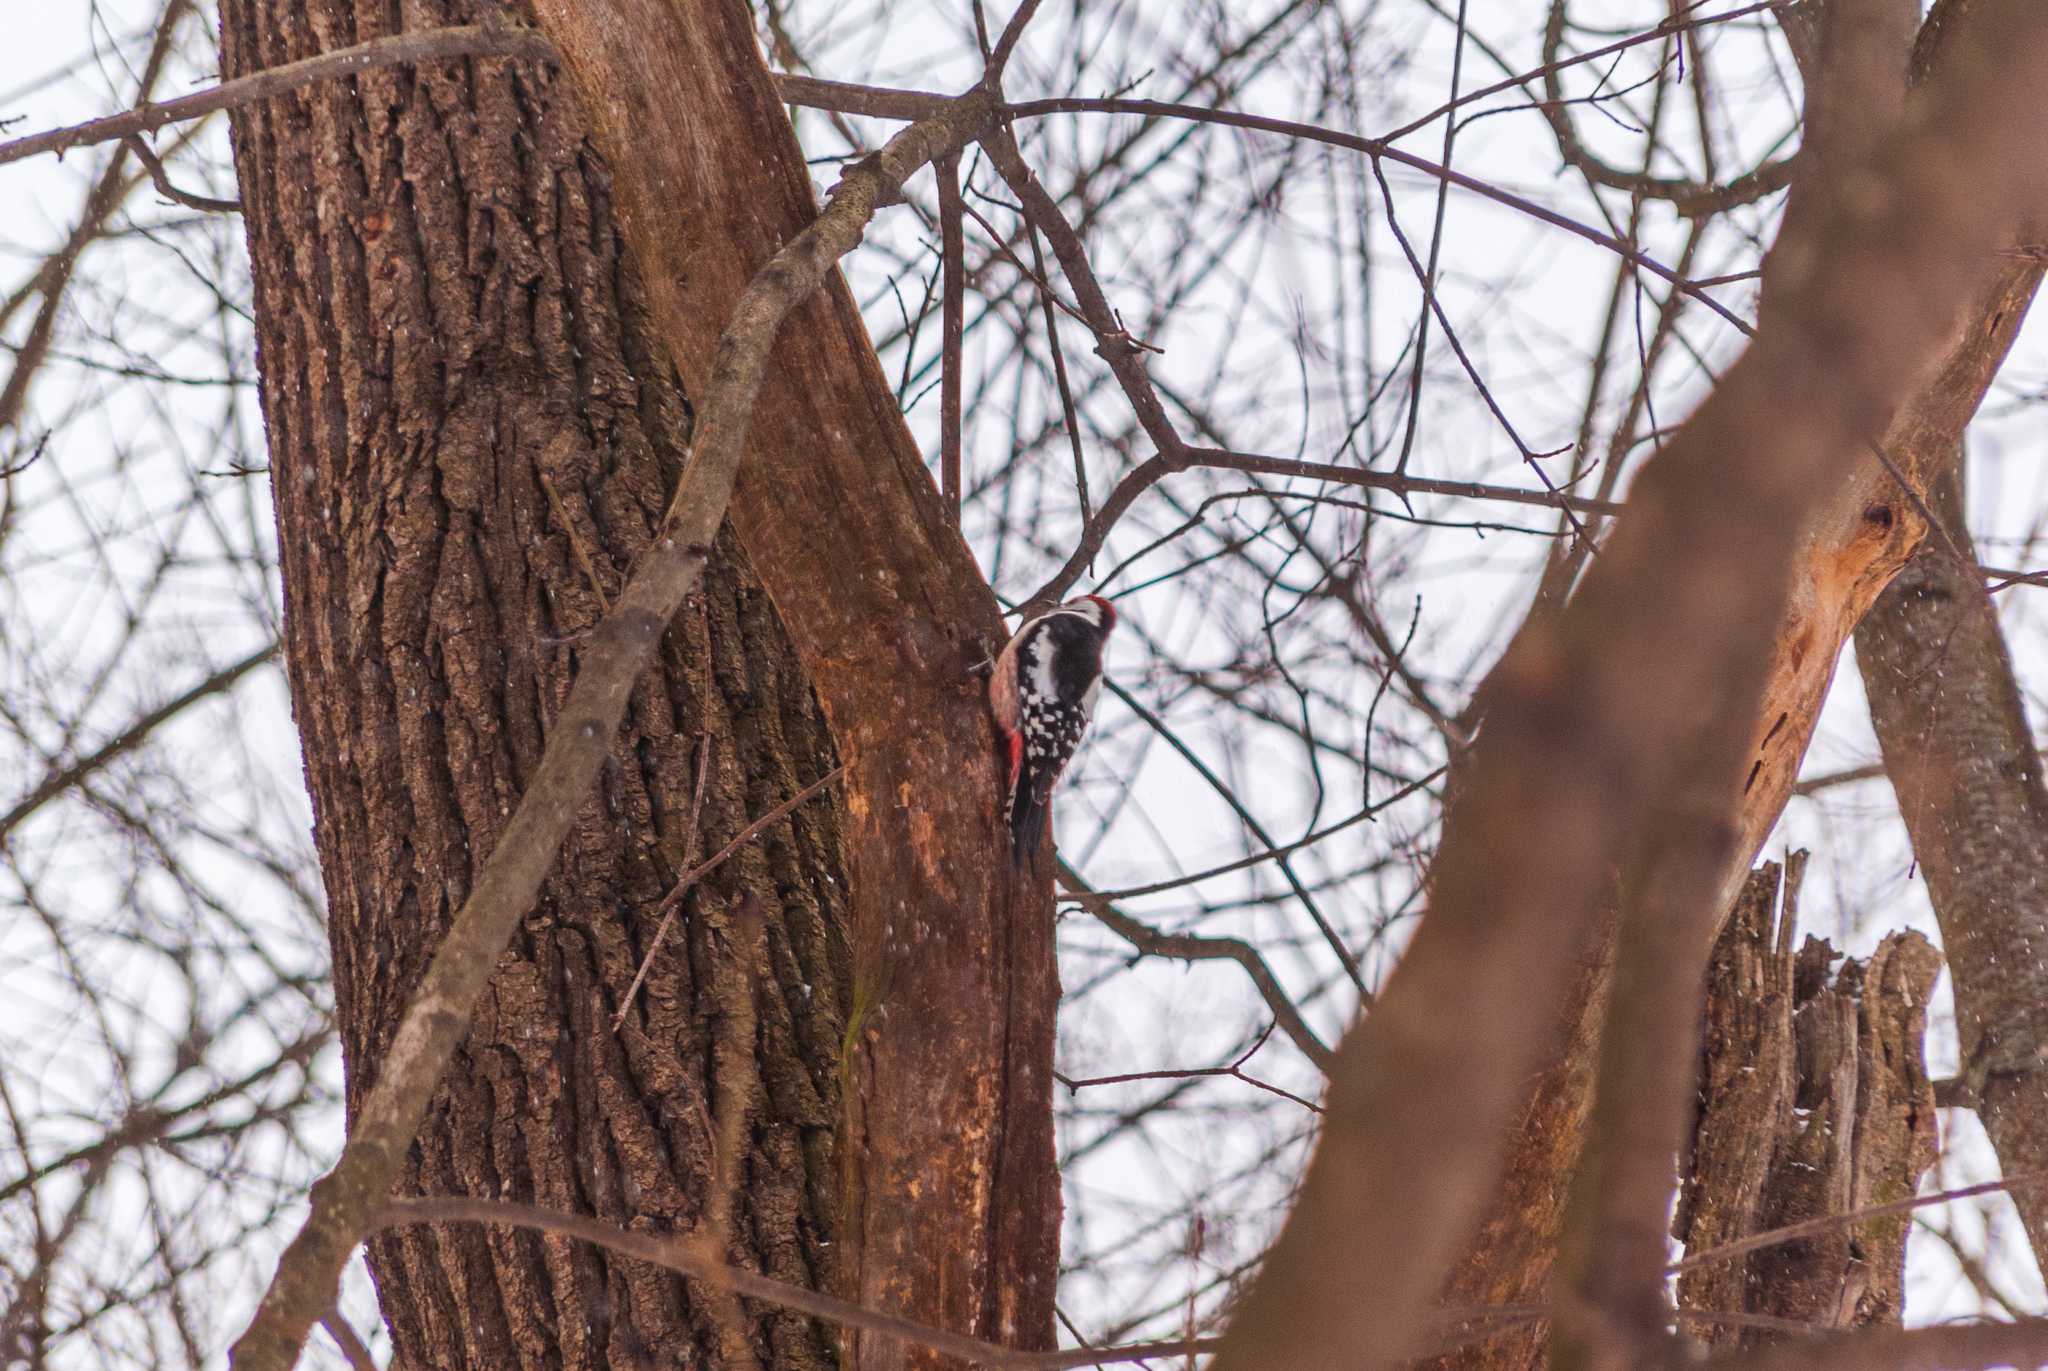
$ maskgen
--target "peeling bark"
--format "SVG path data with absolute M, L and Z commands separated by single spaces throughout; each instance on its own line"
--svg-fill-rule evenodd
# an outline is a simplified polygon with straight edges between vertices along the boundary
M 1673 1231 L 1690 1256 L 1772 1229 L 1911 1197 L 1936 1153 L 1935 1106 L 1923 1056 L 1926 1004 L 1941 963 L 1939 955 L 1917 932 L 1891 934 L 1867 962 L 1847 961 L 1830 981 L 1829 968 L 1840 956 L 1811 936 L 1793 953 L 1790 913 L 1776 913 L 1780 869 L 1770 862 L 1754 873 L 1713 951 L 1701 1059 L 1700 1113 Z M 1682 1308 L 1771 1317 L 1832 1329 L 1901 1327 L 1907 1215 L 1892 1215 L 1790 1241 L 1681 1274 L 1677 1294 Z M 1689 1323 L 1693 1337 L 1710 1345 L 1750 1345 L 1783 1337 L 1782 1332 Z

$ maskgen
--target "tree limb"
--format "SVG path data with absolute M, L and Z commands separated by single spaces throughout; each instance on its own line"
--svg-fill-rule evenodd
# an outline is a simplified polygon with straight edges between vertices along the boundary
M 1083 894 L 1088 911 L 1141 954 L 1191 961 L 1219 959 L 1235 960 L 1243 967 L 1282 1030 L 1314 1065 L 1328 1075 L 1335 1055 L 1309 1027 L 1257 949 L 1239 939 L 1165 934 L 1116 910 L 1106 899 L 1092 897 L 1085 882 L 1061 859 L 1058 868 L 1061 883 L 1071 891 Z
M 176 698 L 144 714 L 87 757 L 61 769 L 53 767 L 29 794 L 0 818 L 0 845 L 4 843 L 15 828 L 42 806 L 145 742 L 157 727 L 200 700 L 230 690 L 249 672 L 274 659 L 280 648 L 275 641 L 250 656 L 211 675 Z

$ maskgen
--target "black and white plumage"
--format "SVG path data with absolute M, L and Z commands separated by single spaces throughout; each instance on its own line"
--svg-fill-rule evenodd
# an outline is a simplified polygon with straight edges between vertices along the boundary
M 1022 626 L 998 656 L 990 681 L 990 700 L 1006 745 L 1010 772 L 1007 811 L 1016 862 L 1021 866 L 1049 831 L 1049 801 L 1055 784 L 1086 733 L 1101 688 L 1103 648 L 1118 616 L 1108 601 L 1093 595 L 1073 599 Z

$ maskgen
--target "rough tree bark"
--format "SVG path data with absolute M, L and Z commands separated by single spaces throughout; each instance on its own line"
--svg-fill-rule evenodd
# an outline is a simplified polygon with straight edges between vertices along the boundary
M 765 388 L 735 522 L 776 571 L 759 575 L 730 527 L 639 689 L 606 773 L 497 976 L 409 1158 L 402 1190 L 525 1199 L 661 1232 L 712 1224 L 731 1179 L 730 1256 L 743 1266 L 1025 1345 L 1049 1345 L 1059 1204 L 1049 1125 L 1053 974 L 1049 900 L 1012 901 L 981 687 L 967 669 L 1001 623 L 895 412 L 849 298 L 835 289 L 789 327 L 799 352 Z M 688 397 L 705 359 L 672 345 L 678 274 L 663 258 L 651 288 L 618 223 L 617 193 L 568 78 L 541 64 L 476 58 L 372 72 L 238 111 L 233 131 L 255 272 L 258 334 L 287 599 L 287 657 L 326 882 L 351 1107 L 362 1099 L 417 978 L 535 766 L 588 630 L 660 519 L 693 435 Z M 554 1238 L 454 1226 L 378 1238 L 371 1260 L 404 1365 L 835 1365 L 849 1349 L 807 1318 L 723 1302 L 661 1273 Z M 701 157 L 758 171 L 750 214 L 694 215 L 680 239 L 697 283 L 742 282 L 814 208 L 786 118 L 772 101 L 691 106 Z M 227 0 L 222 69 L 229 78 L 396 31 L 496 19 L 491 5 Z M 677 872 L 833 768 L 846 746 L 847 790 L 811 800 L 694 892 L 617 1035 L 611 1027 Z M 760 67 L 744 8 L 726 4 L 696 29 L 700 85 L 729 92 Z M 910 677 L 892 698 L 859 702 L 829 652 L 866 654 L 861 686 Z M 691 325 L 715 339 L 731 306 L 715 288 L 683 304 Z M 898 787 L 953 771 L 928 804 L 904 804 Z M 837 474 L 777 457 L 823 447 L 844 459 Z M 735 919 L 743 889 L 759 894 L 764 922 Z M 778 529 L 791 485 L 809 505 Z M 945 1092 L 903 1094 L 945 1067 Z M 902 1350 L 876 1343 L 858 1356 L 885 1365 Z M 878 622 L 877 597 L 917 607 Z M 730 155 L 775 144 L 781 161 Z
M 1966 523 L 1960 463 L 1946 466 L 1928 501 L 1948 536 L 1934 539 L 1892 584 L 1856 631 L 1857 656 L 1883 755 L 1943 937 L 1952 975 L 1963 1066 L 1952 1103 L 1977 1107 L 2007 1177 L 2048 1169 L 2048 935 L 2048 787 L 1994 604 L 1979 572 Z M 2037 1256 L 2048 1252 L 2048 1192 L 2031 1185 L 2011 1192 Z
M 845 753 L 850 929 L 861 1015 L 847 1178 L 853 1298 L 869 1306 L 1016 1347 L 1051 1348 L 1060 1201 L 1051 1127 L 1052 1043 L 1058 993 L 1052 934 L 1051 861 L 1015 870 L 997 806 L 1002 787 L 980 663 L 1001 645 L 1000 611 L 908 433 L 845 281 L 837 274 L 786 321 L 755 408 L 730 509 Z M 709 381 L 718 335 L 748 279 L 815 215 L 808 172 L 740 0 L 613 0 L 603 5 L 538 0 L 534 10 L 581 87 L 588 119 L 613 171 L 625 239 L 648 276 L 654 318 L 688 388 Z M 902 1350 L 862 1334 L 859 1359 L 887 1366 Z
M 1764 703 L 1755 723 L 1752 757 L 1722 883 L 1723 907 L 1730 907 L 1790 797 L 1842 649 L 1858 622 L 1916 550 L 1926 533 L 1899 481 L 1874 454 L 1866 452 L 1855 472 L 1803 525 L 1789 600 L 1776 632 Z M 1505 1184 L 1444 1290 L 1446 1306 L 1542 1302 L 1547 1292 L 1567 1187 L 1586 1128 L 1608 959 L 1603 947 L 1582 955 L 1582 967 L 1564 1007 L 1558 1047 L 1534 1082 L 1510 1147 Z M 2021 325 L 2042 277 L 2042 263 L 2024 254 L 1995 260 L 1936 370 L 1893 418 L 1880 443 L 1898 473 L 1924 490 L 1953 452 Z M 1522 1371 L 1542 1355 L 1543 1330 L 1524 1326 L 1438 1361 L 1445 1371 Z M 1914 49 L 1912 80 L 1924 81 L 1973 0 L 1941 0 L 1930 13 Z

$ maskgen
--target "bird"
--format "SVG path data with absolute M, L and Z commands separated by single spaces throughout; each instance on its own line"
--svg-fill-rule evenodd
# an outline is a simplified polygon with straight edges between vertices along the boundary
M 1006 748 L 1008 767 L 1006 814 L 1016 866 L 1024 866 L 1050 832 L 1049 807 L 1052 788 L 1078 748 L 1090 724 L 1103 679 L 1102 651 L 1119 618 L 1113 606 L 1101 596 L 1084 594 L 1022 624 L 997 657 L 988 683 L 991 705 Z

